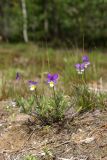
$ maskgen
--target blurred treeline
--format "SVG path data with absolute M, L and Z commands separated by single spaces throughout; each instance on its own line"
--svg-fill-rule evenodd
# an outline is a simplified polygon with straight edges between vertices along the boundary
M 0 40 L 5 41 L 15 42 L 19 42 L 24 40 L 25 42 L 32 41 L 37 41 L 35 42 L 43 41 L 59 43 L 61 42 L 69 44 L 73 44 L 74 43 L 82 46 L 85 40 L 85 44 L 92 45 L 106 45 L 107 37 L 107 0 L 0 0 Z

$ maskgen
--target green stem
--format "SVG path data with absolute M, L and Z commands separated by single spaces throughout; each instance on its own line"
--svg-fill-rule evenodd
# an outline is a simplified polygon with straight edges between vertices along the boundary
M 53 88 L 53 93 L 55 102 L 56 108 L 55 107 L 56 111 L 56 115 L 60 114 L 58 112 L 58 107 L 56 95 L 54 86 Z
M 37 106 L 40 107 L 40 104 L 38 98 L 37 89 L 35 89 L 35 94 L 34 95 L 36 99 Z
M 84 81 L 86 85 L 86 73 L 84 69 Z
M 82 80 L 85 86 L 86 86 L 86 74 L 84 70 L 84 73 L 82 75 Z
M 21 85 L 23 85 L 24 91 L 27 92 L 27 88 L 24 80 L 22 76 L 22 79 L 21 80 L 22 84 L 20 82 L 20 86 Z M 21 86 L 21 88 L 22 88 L 22 87 Z

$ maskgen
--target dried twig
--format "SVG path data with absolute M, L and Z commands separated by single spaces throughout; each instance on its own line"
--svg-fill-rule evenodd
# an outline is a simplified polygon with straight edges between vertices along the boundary
M 72 141 L 68 140 L 70 141 L 66 141 L 54 147 L 55 148 L 57 148 L 63 145 L 70 143 Z

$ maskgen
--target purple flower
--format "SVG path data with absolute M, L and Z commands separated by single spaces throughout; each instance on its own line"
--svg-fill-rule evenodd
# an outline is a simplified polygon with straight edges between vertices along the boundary
M 86 55 L 82 57 L 82 62 L 89 62 L 89 57 Z
M 53 86 L 57 83 L 58 75 L 59 74 L 50 74 L 50 72 L 47 76 L 47 82 L 49 83 L 50 87 L 55 87 Z
M 90 64 L 89 57 L 86 55 L 82 57 L 82 61 L 84 64 L 85 68 L 87 68 Z
M 38 82 L 32 81 L 30 79 L 29 84 L 30 90 L 33 91 L 36 89 L 37 83 Z
M 16 76 L 16 80 L 20 80 L 20 75 L 17 71 Z
M 76 64 L 75 66 L 78 73 L 78 74 L 82 74 L 84 72 L 85 68 L 85 67 L 84 63 L 80 64 Z

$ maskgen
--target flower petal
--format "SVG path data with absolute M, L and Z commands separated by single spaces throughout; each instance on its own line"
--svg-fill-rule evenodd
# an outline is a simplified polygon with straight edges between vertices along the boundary
M 20 79 L 20 75 L 17 71 L 16 76 L 16 80 L 19 80 Z
M 54 87 L 54 82 L 52 80 L 49 84 L 50 87 Z
M 29 85 L 37 85 L 38 82 L 33 81 L 29 80 Z
M 82 64 L 77 64 L 75 65 L 76 69 L 80 69 L 81 65 Z
M 84 62 L 88 62 L 89 61 L 89 57 L 86 55 L 82 57 L 82 61 Z
M 53 81 L 58 79 L 58 74 L 54 74 L 53 77 Z
M 49 81 L 50 80 L 52 79 L 52 74 L 48 73 L 47 77 Z
M 36 85 L 30 85 L 30 90 L 33 91 L 36 89 Z
M 83 62 L 81 65 L 81 70 L 84 70 L 85 66 L 85 64 Z

